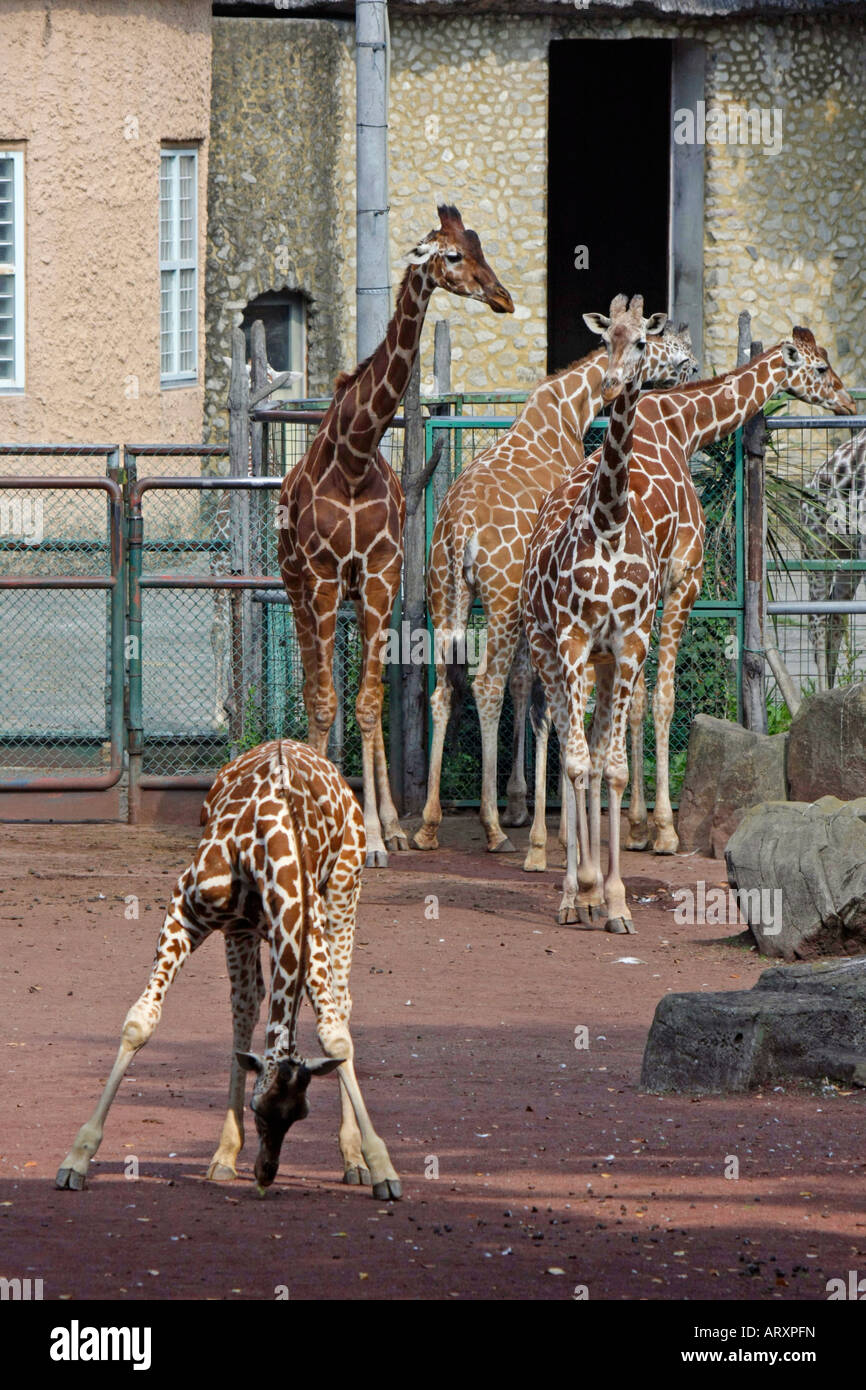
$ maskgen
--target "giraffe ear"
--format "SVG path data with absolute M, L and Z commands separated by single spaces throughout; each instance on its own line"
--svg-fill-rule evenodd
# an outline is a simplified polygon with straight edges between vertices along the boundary
M 426 263 L 438 250 L 438 243 L 434 237 L 423 240 L 415 248 L 406 255 L 405 259 L 406 265 L 421 265 Z
M 780 345 L 783 358 L 785 365 L 789 368 L 793 368 L 802 364 L 804 359 L 794 342 L 785 339 Z
M 258 1075 L 262 1073 L 264 1064 L 261 1057 L 256 1054 L 238 1051 L 234 1054 L 239 1064 L 244 1071 L 256 1073 Z
M 603 336 L 606 331 L 610 326 L 611 319 L 604 315 L 596 313 L 584 313 L 583 318 L 585 323 L 590 330 L 598 335 Z
M 646 321 L 645 333 L 655 335 L 662 333 L 668 320 L 666 313 L 653 313 Z
M 302 1066 L 313 1076 L 324 1076 L 330 1074 L 342 1064 L 343 1059 L 322 1056 L 314 1059 L 304 1059 Z

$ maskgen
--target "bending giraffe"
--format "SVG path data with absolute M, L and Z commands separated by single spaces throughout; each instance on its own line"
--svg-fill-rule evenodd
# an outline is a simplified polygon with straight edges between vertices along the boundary
M 845 562 L 866 559 L 866 515 L 866 433 L 865 429 L 841 444 L 810 478 L 806 489 L 815 495 L 815 501 L 805 500 L 801 509 L 802 521 L 810 536 L 804 547 L 804 559 L 825 560 L 839 558 L 838 570 L 808 571 L 808 592 L 810 601 L 849 601 L 855 598 L 862 576 L 861 571 L 851 569 Z M 847 620 L 846 615 L 835 613 L 831 615 L 809 614 L 809 633 L 818 672 L 818 689 L 829 689 L 834 685 L 840 648 Z
M 126 1069 L 157 1026 L 167 990 L 190 954 L 216 930 L 223 932 L 230 981 L 233 1035 L 229 1105 L 220 1140 L 206 1176 L 216 1181 L 232 1180 L 244 1141 L 243 1106 L 246 1071 L 257 1074 L 251 1103 L 260 1145 L 254 1172 L 261 1191 L 275 1181 L 286 1130 L 309 1113 L 306 1093 L 312 1078 L 338 1069 L 342 1104 L 340 1139 L 345 1182 L 371 1184 L 378 1199 L 399 1198 L 402 1188 L 383 1142 L 372 1127 L 355 1075 L 349 1023 L 351 1000 L 348 986 L 365 843 L 362 813 L 349 787 L 331 764 L 308 746 L 277 740 L 246 752 L 220 771 L 203 805 L 201 839 L 192 863 L 179 878 L 162 927 L 148 985 L 127 1015 L 116 1060 L 94 1115 L 82 1126 L 57 1175 L 56 1186 L 80 1190 L 103 1137 L 104 1122 Z M 314 1007 L 318 1038 L 326 1055 L 311 1061 L 296 1052 L 297 1016 L 304 991 Z M 264 994 L 259 946 L 264 941 L 270 950 L 271 978 L 265 1054 L 262 1058 L 248 1051 Z
M 649 540 L 649 526 L 640 501 L 630 496 L 629 479 L 637 404 L 646 369 L 647 334 L 660 331 L 666 315 L 643 316 L 643 298 L 618 296 L 611 303 L 609 316 L 586 315 L 587 323 L 602 335 L 608 350 L 608 366 L 602 385 L 604 404 L 613 404 L 609 425 L 591 480 L 555 533 L 537 525 L 529 544 L 521 591 L 521 603 L 532 660 L 540 676 L 564 754 L 564 768 L 575 794 L 567 797 L 568 859 L 559 923 L 576 922 L 578 889 L 605 899 L 608 932 L 633 932 L 620 871 L 619 807 L 628 779 L 624 737 L 631 697 L 647 655 L 659 585 L 659 561 Z M 588 777 L 599 783 L 603 772 L 608 786 L 610 814 L 608 874 L 601 883 L 600 798 L 587 823 L 585 790 Z M 596 703 L 588 748 L 584 728 L 590 663 L 595 671 Z
M 352 372 L 337 378 L 334 397 L 310 449 L 284 481 L 280 496 L 279 563 L 292 606 L 304 669 L 304 694 L 311 744 L 324 754 L 338 704 L 331 673 L 338 606 L 345 596 L 354 601 L 363 645 L 363 663 L 355 713 L 362 737 L 364 804 L 368 865 L 387 865 L 387 849 L 409 849 L 391 796 L 381 723 L 381 653 L 399 588 L 403 554 L 404 495 L 399 482 L 377 447 L 392 419 L 409 379 L 431 293 L 438 287 L 458 296 L 481 300 L 497 313 L 513 313 L 513 301 L 485 260 L 478 235 L 465 228 L 456 207 L 439 206 L 440 228 L 430 232 L 412 251 L 384 342 Z
M 422 825 L 412 841 L 419 850 L 438 848 L 437 830 L 442 818 L 440 784 L 445 737 L 455 688 L 466 678 L 465 665 L 452 658 L 464 640 L 470 611 L 476 598 L 482 603 L 487 622 L 484 664 L 471 685 L 481 725 L 482 785 L 480 814 L 490 852 L 514 852 L 514 846 L 501 829 L 497 792 L 498 729 L 508 672 L 514 706 L 514 751 L 504 824 L 519 826 L 528 820 L 524 766 L 525 723 L 532 678 L 528 662 L 522 660 L 519 592 L 528 542 L 544 497 L 584 460 L 583 436 L 601 407 L 607 352 L 603 345 L 578 362 L 537 385 L 515 424 L 462 471 L 449 489 L 437 516 L 428 559 L 428 610 L 436 636 L 436 686 L 431 699 L 433 733 L 427 796 Z M 674 385 L 692 375 L 697 366 L 686 326 L 647 336 L 646 374 L 657 386 Z
M 674 709 L 676 659 L 685 623 L 700 592 L 703 568 L 704 518 L 689 468 L 690 457 L 750 420 L 776 392 L 783 389 L 802 401 L 822 406 L 839 415 L 854 414 L 853 400 L 809 329 L 794 327 L 791 339 L 780 342 L 746 365 L 724 375 L 667 391 L 644 393 L 637 406 L 629 484 L 632 501 L 643 506 L 650 541 L 660 563 L 662 609 L 653 708 L 656 759 L 655 828 L 654 853 L 675 853 L 678 847 L 669 792 L 669 733 Z M 643 771 L 643 721 L 646 705 L 644 675 L 640 675 L 630 713 L 632 744 L 632 789 L 628 811 L 630 831 L 625 848 L 647 849 L 649 838 Z M 599 457 L 598 450 L 546 499 L 538 519 L 538 533 L 557 531 L 590 480 Z M 536 747 L 536 802 L 525 869 L 544 868 L 547 860 L 544 791 L 546 737 Z

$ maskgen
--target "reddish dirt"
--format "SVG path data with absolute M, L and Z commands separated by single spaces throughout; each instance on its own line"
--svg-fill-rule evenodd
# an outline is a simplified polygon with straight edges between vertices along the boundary
M 55 1191 L 52 1179 L 79 1125 L 90 1113 L 115 1053 L 122 1018 L 145 983 L 163 907 L 196 833 L 132 830 L 122 826 L 5 826 L 0 851 L 0 930 L 5 971 L 0 1183 L 0 1275 L 43 1279 L 45 1298 L 274 1298 L 281 1285 L 292 1299 L 570 1299 L 581 1284 L 593 1299 L 825 1299 L 827 1279 L 866 1269 L 862 1093 L 779 1091 L 733 1098 L 648 1097 L 637 1089 L 643 1046 L 656 1003 L 665 991 L 745 988 L 764 966 L 750 949 L 711 926 L 677 926 L 667 897 L 634 905 L 638 935 L 624 939 L 555 925 L 560 871 L 524 876 L 520 856 L 487 856 L 474 817 L 448 822 L 442 852 L 402 856 L 365 876 L 353 977 L 354 1039 L 364 1097 L 404 1180 L 405 1200 L 391 1207 L 340 1183 L 335 1079 L 313 1083 L 311 1117 L 287 1136 L 280 1176 L 264 1201 L 252 1183 L 253 1132 L 236 1183 L 224 1187 L 202 1180 L 223 1119 L 230 1040 L 227 981 L 220 942 L 207 942 L 169 993 L 162 1024 L 121 1087 L 86 1192 Z M 628 888 L 650 898 L 659 886 L 723 882 L 719 861 L 625 855 Z M 590 1049 L 575 1050 L 575 1028 L 589 1028 Z M 136 894 L 140 919 L 126 921 L 124 900 Z M 438 895 L 439 920 L 425 917 L 425 898 Z M 739 1179 L 724 1177 L 729 1154 L 739 1158 Z M 138 1158 L 138 1180 L 124 1177 L 124 1159 Z M 306 1010 L 305 1044 L 315 1048 Z

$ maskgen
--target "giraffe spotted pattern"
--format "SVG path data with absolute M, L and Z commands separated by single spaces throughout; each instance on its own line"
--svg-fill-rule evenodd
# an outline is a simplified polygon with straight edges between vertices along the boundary
M 216 930 L 223 933 L 230 982 L 233 1035 L 229 1105 L 220 1141 L 207 1175 L 218 1181 L 236 1178 L 236 1161 L 244 1140 L 243 1113 L 245 1071 L 256 1072 L 252 1103 L 260 1144 L 254 1172 L 262 1190 L 276 1177 L 282 1140 L 289 1126 L 307 1114 L 306 1092 L 312 1077 L 339 1070 L 342 1110 L 340 1137 L 345 1182 L 371 1183 L 378 1198 L 400 1197 L 401 1188 L 384 1144 L 371 1125 L 354 1072 L 349 984 L 356 914 L 365 849 L 363 815 L 347 783 L 327 760 L 307 746 L 283 740 L 267 743 L 241 755 L 220 771 L 203 805 L 201 839 L 194 858 L 178 880 L 164 920 L 148 985 L 127 1014 L 116 1061 L 95 1113 L 80 1130 L 57 1175 L 57 1186 L 80 1189 L 101 1141 L 105 1118 L 128 1065 L 158 1025 L 166 992 L 187 958 Z M 296 1053 L 297 1016 L 304 992 L 312 1004 L 324 1057 L 306 1061 Z M 271 979 L 265 1050 L 262 1058 L 248 1051 L 265 992 L 260 956 L 262 942 L 269 948 Z

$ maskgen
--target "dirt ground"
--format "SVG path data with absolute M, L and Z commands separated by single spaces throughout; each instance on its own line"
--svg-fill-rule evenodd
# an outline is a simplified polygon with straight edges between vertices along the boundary
M 220 942 L 211 940 L 195 955 L 169 993 L 161 1027 L 125 1078 L 86 1192 L 56 1191 L 53 1177 L 80 1123 L 90 1114 L 116 1050 L 121 1020 L 145 983 L 165 902 L 197 836 L 109 826 L 4 826 L 0 835 L 0 940 L 3 962 L 3 1084 L 0 1105 L 0 1275 L 43 1280 L 45 1298 L 572 1299 L 584 1288 L 591 1299 L 825 1300 L 827 1279 L 866 1269 L 862 1092 L 775 1090 L 741 1099 L 641 1095 L 637 1086 L 644 1043 L 656 1003 L 666 991 L 749 988 L 764 966 L 752 950 L 711 926 L 678 926 L 663 887 L 724 881 L 723 864 L 698 858 L 625 854 L 624 871 L 634 902 L 637 936 L 625 938 L 560 928 L 554 921 L 561 871 L 524 875 L 521 855 L 487 856 L 475 817 L 449 820 L 440 853 L 392 856 L 392 867 L 365 874 L 353 975 L 353 1031 L 359 1076 L 371 1114 L 404 1181 L 404 1201 L 389 1206 L 339 1182 L 337 1083 L 333 1077 L 312 1083 L 310 1117 L 287 1136 L 280 1176 L 262 1201 L 251 1178 L 256 1136 L 251 1123 L 239 1181 L 227 1186 L 203 1181 L 224 1114 L 230 1043 L 227 976 Z M 574 1047 L 581 1027 L 588 1029 L 589 1049 Z M 303 1042 L 316 1049 L 306 1009 Z

